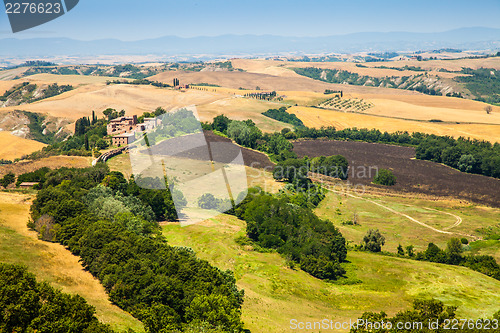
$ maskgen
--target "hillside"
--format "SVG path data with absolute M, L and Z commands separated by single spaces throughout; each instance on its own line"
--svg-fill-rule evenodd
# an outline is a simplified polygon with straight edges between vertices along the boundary
M 126 331 L 129 327 L 139 332 L 143 331 L 142 324 L 130 315 L 111 303 L 101 284 L 89 272 L 84 270 L 77 257 L 73 255 L 62 245 L 42 241 L 38 239 L 36 232 L 29 230 L 27 224 L 32 196 L 10 193 L 0 192 L 0 241 L 0 262 L 26 265 L 31 272 L 35 273 L 38 279 L 47 282 L 66 293 L 78 294 L 85 298 L 88 303 L 96 308 L 96 314 L 100 321 L 107 324 L 120 331 Z
M 25 139 L 15 136 L 8 132 L 0 131 L 0 142 L 2 143 L 0 146 L 0 159 L 13 160 L 41 149 L 46 145 L 42 143 L 33 140 Z
M 358 252 L 348 252 L 348 259 L 351 263 L 346 265 L 349 277 L 346 285 L 324 282 L 314 278 L 301 271 L 288 268 L 284 259 L 275 253 L 260 253 L 237 244 L 234 239 L 244 233 L 245 223 L 230 216 L 221 216 L 196 225 L 181 227 L 175 224 L 168 224 L 163 227 L 163 231 L 171 244 L 191 247 L 198 255 L 223 269 L 232 269 L 235 273 L 238 286 L 245 290 L 245 302 L 243 306 L 243 319 L 247 327 L 253 332 L 288 332 L 290 328 L 290 318 L 295 318 L 301 321 L 312 321 L 326 318 L 338 321 L 353 320 L 366 311 L 385 311 L 390 314 L 409 307 L 410 301 L 413 297 L 434 297 L 441 300 L 446 304 L 459 306 L 458 314 L 467 318 L 477 318 L 483 316 L 489 316 L 496 311 L 499 299 L 500 282 L 464 268 L 383 256 Z M 468 294 L 467 299 L 458 295 Z

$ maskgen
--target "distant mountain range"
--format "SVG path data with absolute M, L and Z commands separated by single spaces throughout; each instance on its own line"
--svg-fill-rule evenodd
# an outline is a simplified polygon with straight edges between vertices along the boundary
M 378 52 L 396 51 L 409 52 L 421 50 L 432 50 L 444 48 L 452 48 L 464 50 L 500 50 L 500 29 L 475 27 L 476 28 L 463 28 L 439 33 L 379 32 L 356 33 L 344 35 L 336 35 L 321 37 L 288 37 L 268 35 L 225 35 L 214 37 L 202 37 L 184 38 L 172 36 L 134 41 L 123 41 L 112 39 L 108 39 L 89 41 L 83 41 L 66 38 L 0 39 L 0 56 L 15 57 L 85 56 L 108 55 L 146 55 L 169 56 L 204 55 L 208 56 L 227 55 L 260 55 L 337 53 Z

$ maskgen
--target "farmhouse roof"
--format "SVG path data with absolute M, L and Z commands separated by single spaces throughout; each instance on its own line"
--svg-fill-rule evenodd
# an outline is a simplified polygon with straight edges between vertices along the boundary
M 19 185 L 22 186 L 33 186 L 39 184 L 38 182 L 23 182 Z

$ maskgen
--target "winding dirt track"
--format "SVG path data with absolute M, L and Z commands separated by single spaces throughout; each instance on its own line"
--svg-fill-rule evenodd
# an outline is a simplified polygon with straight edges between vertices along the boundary
M 462 233 L 447 231 L 460 225 L 463 221 L 461 217 L 457 215 L 447 212 L 440 211 L 432 208 L 424 207 L 419 207 L 421 208 L 434 211 L 452 216 L 456 218 L 456 222 L 452 225 L 447 227 L 442 230 L 435 228 L 404 213 L 395 210 L 376 201 L 351 194 L 330 189 L 326 190 L 339 194 L 343 194 L 348 196 L 354 198 L 366 201 L 376 205 L 393 213 L 404 217 L 413 222 L 431 230 L 438 233 L 452 235 L 466 236 L 474 239 L 475 240 L 480 240 L 481 238 L 474 235 Z

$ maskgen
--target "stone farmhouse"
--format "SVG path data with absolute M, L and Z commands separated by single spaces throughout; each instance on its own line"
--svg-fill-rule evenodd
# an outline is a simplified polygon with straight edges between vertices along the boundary
M 112 135 L 121 134 L 134 131 L 137 125 L 137 116 L 134 115 L 133 117 L 121 117 L 114 119 L 111 120 L 107 126 L 107 133 L 108 135 Z

